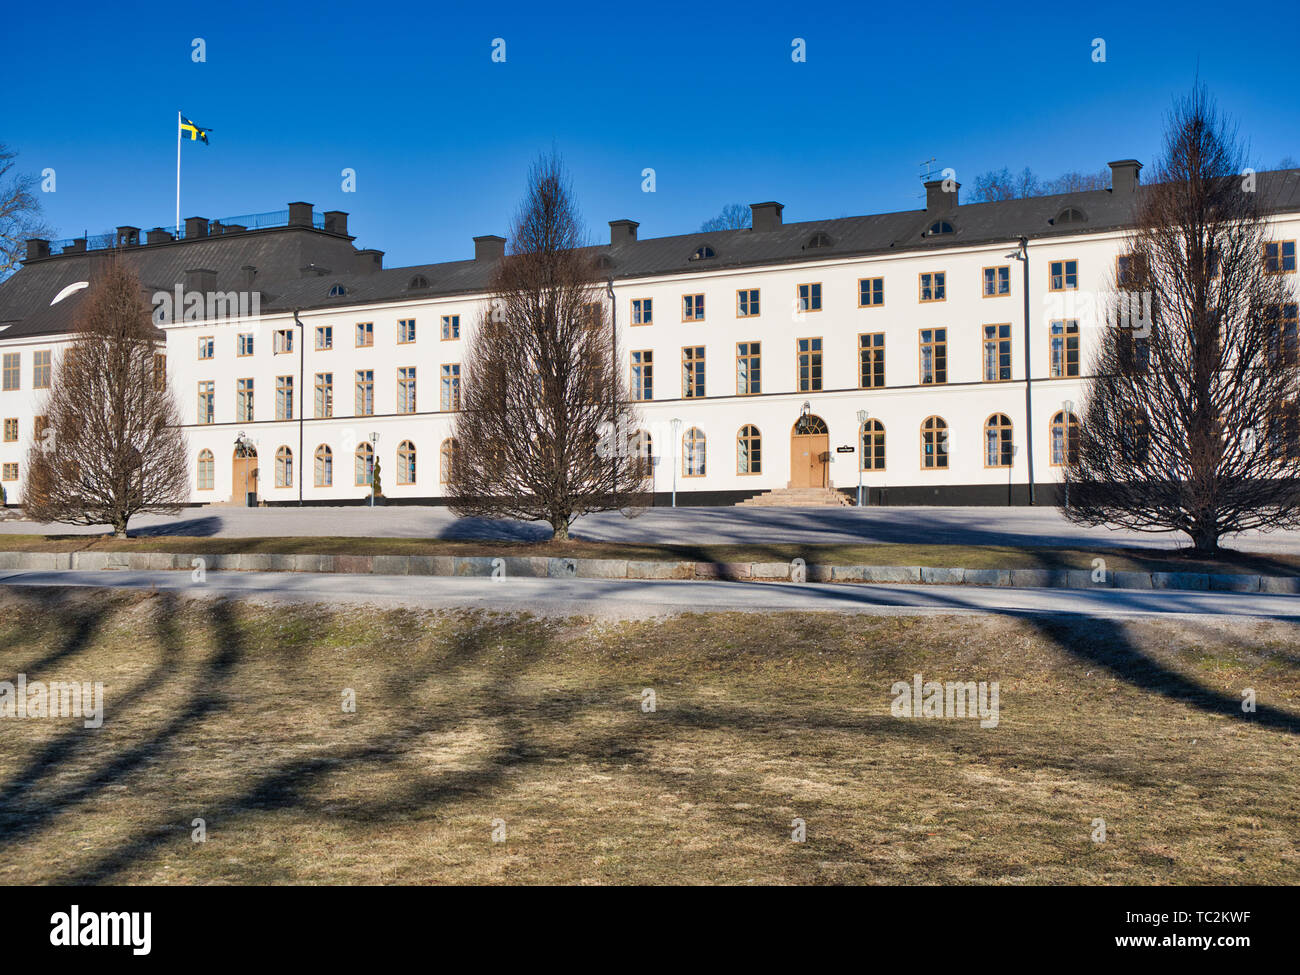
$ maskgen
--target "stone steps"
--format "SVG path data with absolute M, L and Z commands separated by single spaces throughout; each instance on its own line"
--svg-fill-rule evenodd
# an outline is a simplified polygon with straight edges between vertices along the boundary
M 852 501 L 842 493 L 831 488 L 793 488 L 775 489 L 738 503 L 737 506 L 760 507 L 788 506 L 801 507 L 828 506 L 852 506 Z

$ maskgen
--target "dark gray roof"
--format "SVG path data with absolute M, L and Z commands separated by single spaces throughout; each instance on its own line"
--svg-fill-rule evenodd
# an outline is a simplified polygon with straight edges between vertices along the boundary
M 605 273 L 618 280 L 719 268 L 764 267 L 807 260 L 953 247 L 1122 229 L 1132 226 L 1135 205 L 1145 187 L 1138 187 L 1137 195 L 1100 190 L 960 206 L 943 211 L 920 210 L 785 224 L 769 231 L 729 230 L 655 238 L 587 248 L 593 259 L 607 258 Z M 242 266 L 257 267 L 254 287 L 262 292 L 262 310 L 315 309 L 486 291 L 490 283 L 494 261 L 467 260 L 381 270 L 357 271 L 374 263 L 354 249 L 348 236 L 300 227 L 288 227 L 136 247 L 124 250 L 149 290 L 169 290 L 184 279 L 186 269 L 207 268 L 215 271 L 217 290 L 243 290 Z M 47 258 L 30 262 L 0 286 L 0 323 L 12 323 L 0 337 L 57 333 L 70 329 L 78 295 L 49 308 L 50 299 L 67 284 L 88 279 L 93 254 Z M 1257 184 L 1263 206 L 1270 212 L 1300 212 L 1300 169 L 1260 173 Z M 953 233 L 927 237 L 926 230 L 939 218 L 952 224 Z M 1056 220 L 1068 207 L 1081 211 L 1086 221 L 1064 225 Z M 715 256 L 701 262 L 689 258 L 702 244 L 712 248 Z M 809 248 L 812 237 L 819 232 L 830 237 L 830 246 Z M 411 287 L 417 275 L 427 281 L 427 288 Z M 337 285 L 344 289 L 342 296 L 329 296 Z

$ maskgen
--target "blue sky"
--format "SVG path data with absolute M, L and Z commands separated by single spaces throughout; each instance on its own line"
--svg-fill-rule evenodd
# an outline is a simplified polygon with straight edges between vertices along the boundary
M 988 168 L 1031 166 L 1042 177 L 1099 169 L 1111 158 L 1153 159 L 1170 102 L 1199 76 L 1239 125 L 1254 160 L 1267 169 L 1285 156 L 1300 157 L 1300 90 L 1294 81 L 1294 24 L 1268 31 L 1257 16 L 1234 17 L 1194 0 L 1174 14 L 1131 3 L 1039 4 L 1001 11 L 988 4 L 918 5 L 749 3 L 543 4 L 502 2 L 445 9 L 426 3 L 90 3 L 74 0 L 49 9 L 22 3 L 7 14 L 19 43 L 5 46 L 10 90 L 0 123 L 0 140 L 19 150 L 24 169 L 57 171 L 57 190 L 41 198 L 59 237 L 173 223 L 176 111 L 213 130 L 211 146 L 184 145 L 181 215 L 216 217 L 280 209 L 292 199 L 348 211 L 358 246 L 383 249 L 387 266 L 469 258 L 475 234 L 505 233 L 531 160 L 554 145 L 570 169 L 593 239 L 604 239 L 611 218 L 638 219 L 642 237 L 690 232 L 729 202 L 781 201 L 787 222 L 920 207 L 919 163 L 933 156 L 967 185 Z M 806 40 L 807 62 L 791 61 L 793 38 Z M 642 192 L 642 169 L 656 170 L 656 193 Z M 356 193 L 342 192 L 342 169 L 356 170 Z M 206 41 L 206 63 L 191 61 L 193 38 Z M 493 38 L 506 41 L 506 62 L 491 61 Z M 1106 40 L 1106 63 L 1091 60 L 1095 37 Z

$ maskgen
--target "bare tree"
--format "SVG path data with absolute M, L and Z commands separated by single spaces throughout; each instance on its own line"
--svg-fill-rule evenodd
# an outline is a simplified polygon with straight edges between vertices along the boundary
M 726 205 L 719 215 L 702 222 L 700 232 L 708 232 L 724 230 L 745 229 L 752 227 L 752 212 L 749 207 L 736 203 Z
M 110 524 L 116 537 L 125 537 L 129 518 L 143 511 L 175 512 L 189 497 L 189 482 L 185 445 L 178 408 L 167 383 L 148 304 L 138 278 L 120 261 L 111 257 L 100 266 L 78 312 L 75 335 L 59 363 L 44 410 L 44 428 L 38 431 L 28 455 L 23 500 L 26 515 L 35 520 L 87 525 Z
M 30 238 L 48 238 L 52 233 L 41 217 L 41 207 L 36 191 L 39 181 L 37 175 L 19 172 L 16 164 L 17 152 L 0 142 L 0 281 L 16 270 L 26 255 L 26 240 Z
M 453 422 L 454 453 L 449 483 L 457 514 L 547 521 L 556 540 L 567 540 L 570 522 L 583 513 L 633 505 L 645 489 L 648 466 L 628 443 L 637 421 L 629 409 L 615 342 L 614 327 L 590 251 L 583 248 L 581 225 L 568 179 L 557 156 L 541 158 L 530 171 L 528 192 L 511 228 L 511 253 L 501 260 L 487 308 L 466 351 L 463 403 Z
M 1109 188 L 1111 180 L 1109 168 L 1090 174 L 1074 171 L 1066 173 L 1052 180 L 1040 180 L 1028 166 L 1017 174 L 1012 174 L 1006 166 L 999 170 L 993 170 L 980 174 L 975 178 L 968 202 L 981 203 L 1094 190 Z
M 1296 300 L 1281 261 L 1269 257 L 1270 230 L 1252 181 L 1243 177 L 1242 151 L 1204 89 L 1199 87 L 1175 105 L 1153 184 L 1142 189 L 1135 228 L 1126 241 L 1123 278 L 1115 281 L 1109 300 L 1129 309 L 1129 326 L 1105 329 L 1082 406 L 1082 422 L 1066 472 L 1070 519 L 1089 525 L 1109 524 L 1150 532 L 1185 532 L 1198 553 L 1214 553 L 1224 534 L 1300 524 L 1300 426 L 1296 411 L 1298 386 Z

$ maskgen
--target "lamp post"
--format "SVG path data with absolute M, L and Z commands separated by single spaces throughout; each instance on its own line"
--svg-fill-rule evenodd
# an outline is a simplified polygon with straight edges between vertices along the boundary
M 672 453 L 673 461 L 672 508 L 676 508 L 676 494 L 677 472 L 678 463 L 677 460 L 679 439 L 682 420 L 678 418 L 671 418 L 670 423 L 674 448 Z
M 1069 458 L 1069 425 L 1072 417 L 1074 402 L 1068 399 L 1062 402 L 1063 410 L 1063 442 L 1062 465 L 1067 468 L 1064 481 L 1064 508 L 1069 509 L 1069 476 L 1068 472 Z
M 863 473 L 866 457 L 865 425 L 868 418 L 868 411 L 861 409 L 857 411 L 858 429 L 858 484 L 857 507 L 863 507 Z
M 1021 260 L 1023 268 L 1023 288 L 1025 393 L 1026 397 L 1026 431 L 1030 448 L 1027 455 L 1028 473 L 1029 505 L 1035 505 L 1034 465 L 1032 447 L 1032 401 L 1030 295 L 1030 280 L 1027 237 L 1020 237 L 1018 250 L 1006 255 L 1007 259 Z

